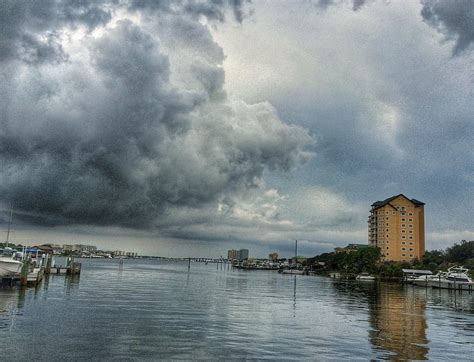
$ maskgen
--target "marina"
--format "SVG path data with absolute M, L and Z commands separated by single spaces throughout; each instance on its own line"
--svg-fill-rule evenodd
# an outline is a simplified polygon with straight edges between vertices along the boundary
M 415 287 L 398 283 L 347 281 L 318 276 L 302 277 L 279 274 L 273 271 L 245 272 L 230 268 L 216 269 L 215 265 L 193 262 L 188 272 L 188 261 L 140 260 L 127 259 L 120 268 L 118 260 L 102 259 L 82 260 L 81 277 L 71 275 L 59 276 L 52 274 L 35 288 L 9 288 L 0 290 L 0 347 L 5 355 L 15 356 L 16 360 L 46 360 L 50 355 L 63 360 L 94 359 L 248 359 L 273 358 L 321 360 L 330 359 L 349 360 L 411 359 L 462 360 L 471 352 L 474 331 L 474 293 Z M 36 333 L 38 326 L 55 333 Z M 29 341 L 29 348 L 24 348 L 22 341 Z
M 474 359 L 474 225 L 473 121 L 474 0 L 371 1 L 367 0 L 264 1 L 238 0 L 45 0 L 3 0 L 1 6 L 0 199 L 0 361 L 351 361 L 458 361 Z

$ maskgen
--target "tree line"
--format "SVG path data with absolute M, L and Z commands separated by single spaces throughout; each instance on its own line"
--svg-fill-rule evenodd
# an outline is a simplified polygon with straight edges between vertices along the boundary
M 333 271 L 350 274 L 359 274 L 365 272 L 388 278 L 398 278 L 402 277 L 402 269 L 406 268 L 419 269 L 427 269 L 435 273 L 439 270 L 445 270 L 450 266 L 455 264 L 464 266 L 470 269 L 473 276 L 474 274 L 474 241 L 469 241 L 463 240 L 459 243 L 456 243 L 452 246 L 444 250 L 438 250 L 426 251 L 422 259 L 411 262 L 382 262 L 380 248 L 372 247 L 359 248 L 355 250 L 349 250 L 345 252 L 337 252 L 326 253 L 307 259 L 307 265 L 313 269 L 322 273 Z

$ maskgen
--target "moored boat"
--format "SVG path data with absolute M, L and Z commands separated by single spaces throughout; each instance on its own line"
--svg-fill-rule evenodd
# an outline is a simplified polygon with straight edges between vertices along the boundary
M 447 273 L 443 277 L 439 277 L 438 280 L 433 280 L 429 282 L 430 286 L 434 288 L 447 289 L 465 290 L 470 291 L 474 291 L 474 281 L 469 275 L 469 269 L 465 268 L 461 266 L 454 266 L 449 268 Z
M 284 269 L 279 272 L 282 274 L 289 274 L 298 275 L 302 275 L 304 274 L 304 270 L 294 269 Z
M 413 279 L 411 281 L 412 284 L 417 286 L 428 287 L 432 287 L 431 282 L 436 282 L 443 278 L 445 278 L 447 273 L 445 272 L 441 272 L 441 271 L 434 275 L 423 275 Z
M 362 273 L 356 276 L 356 280 L 361 281 L 374 281 L 375 279 L 375 277 L 366 273 Z
M 22 262 L 14 259 L 10 256 L 0 256 L 0 277 L 3 277 L 16 275 L 20 274 L 22 266 Z
M 297 247 L 298 243 L 296 239 L 295 244 L 295 262 L 292 266 L 288 265 L 288 267 L 283 269 L 279 269 L 277 273 L 283 274 L 302 275 L 308 274 L 306 269 L 300 269 L 301 265 L 298 264 L 297 249 Z
M 0 256 L 0 277 L 11 276 L 15 275 L 20 274 L 23 263 L 20 261 L 15 259 L 15 251 L 9 247 L 9 236 L 10 234 L 13 215 L 13 205 L 11 205 L 10 213 L 10 217 L 8 226 L 6 242 L 5 243 L 5 247 L 2 251 L 2 253 Z

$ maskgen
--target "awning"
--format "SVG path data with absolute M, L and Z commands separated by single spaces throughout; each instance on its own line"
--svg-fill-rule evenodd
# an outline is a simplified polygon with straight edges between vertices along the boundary
M 407 269 L 402 269 L 402 272 L 405 274 L 423 275 L 432 275 L 433 273 L 429 270 L 425 270 Z

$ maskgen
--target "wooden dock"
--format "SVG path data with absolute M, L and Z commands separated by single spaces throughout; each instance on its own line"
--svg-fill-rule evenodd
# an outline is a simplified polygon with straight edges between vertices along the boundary
M 41 268 L 33 268 L 33 271 L 32 271 L 27 274 L 26 283 L 28 285 L 32 285 L 36 286 L 40 284 L 44 277 L 45 273 L 45 268 L 43 267 L 39 267 Z
M 20 275 L 15 275 L 0 277 L 0 287 L 11 287 L 19 283 L 22 286 L 38 286 L 46 276 L 51 274 L 62 275 L 70 275 L 77 276 L 81 274 L 82 264 L 75 262 L 73 257 L 68 258 L 66 266 L 52 266 L 52 257 L 48 254 L 42 262 L 37 265 L 29 259 L 24 259 Z

